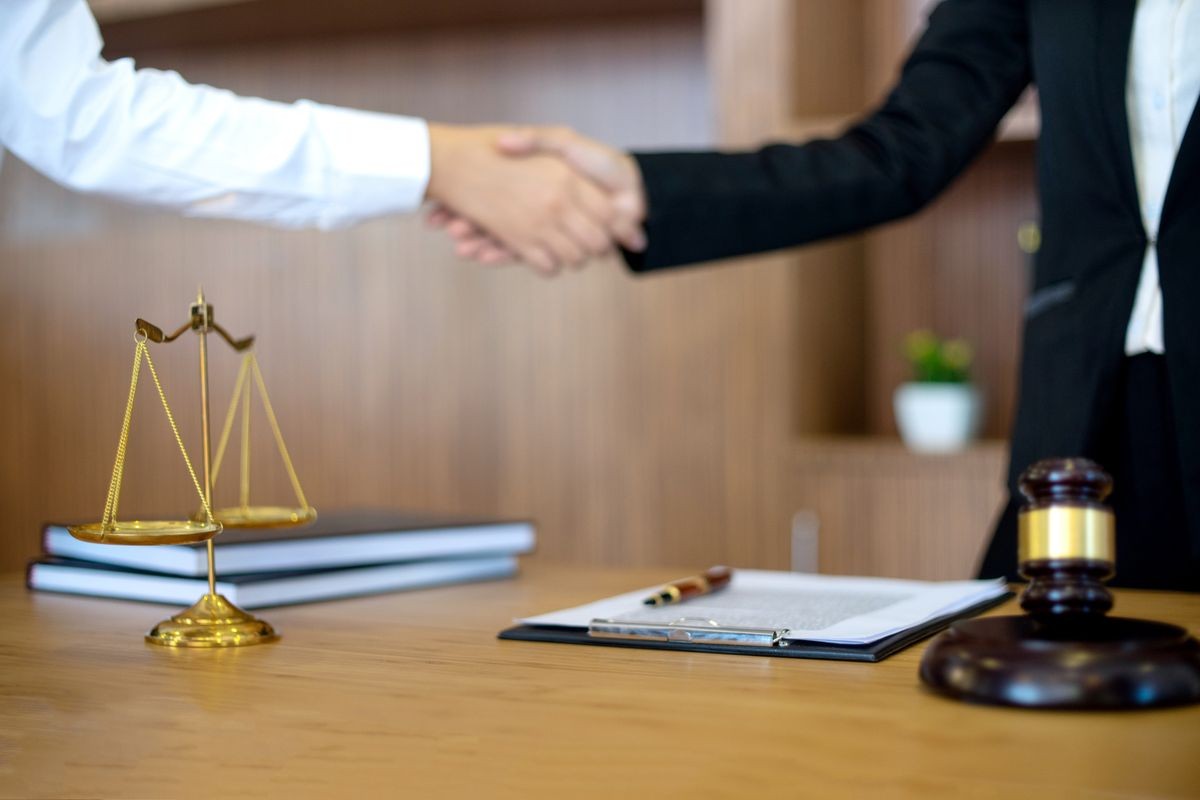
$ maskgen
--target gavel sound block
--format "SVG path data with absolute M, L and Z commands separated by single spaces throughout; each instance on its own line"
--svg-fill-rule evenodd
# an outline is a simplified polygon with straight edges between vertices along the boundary
M 1115 527 L 1113 513 L 1103 502 L 1112 489 L 1112 480 L 1099 465 L 1084 459 L 1049 459 L 1034 464 L 1021 476 L 1020 487 L 1028 502 L 1019 515 L 1019 561 L 1021 574 L 1031 581 L 1019 599 L 1026 616 L 992 617 L 956 623 L 929 645 L 920 665 L 920 679 L 938 693 L 966 701 L 1034 708 L 1095 709 L 1147 708 L 1200 702 L 1200 644 L 1181 627 L 1157 622 L 1106 616 L 1114 601 L 1104 584 L 1115 572 Z

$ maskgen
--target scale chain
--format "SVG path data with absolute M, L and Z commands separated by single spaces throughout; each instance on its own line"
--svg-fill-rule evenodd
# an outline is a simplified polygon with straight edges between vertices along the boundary
M 239 500 L 242 508 L 248 508 L 250 493 L 250 430 L 251 384 L 247 380 L 244 384 L 242 400 L 242 422 L 240 491 Z
M 251 374 L 258 390 L 263 409 L 277 446 L 280 456 L 298 502 L 304 509 L 309 507 L 284 441 L 255 353 L 247 352 L 244 356 L 236 378 L 214 458 L 213 475 L 214 493 L 228 447 L 240 402 L 242 412 L 241 449 L 240 504 L 244 508 L 249 506 L 250 424 L 250 410 L 251 382 L 247 376 Z
M 138 338 L 136 346 L 130 388 L 126 406 L 104 512 L 101 524 L 106 528 L 110 528 L 115 520 L 123 476 L 127 445 L 135 399 L 142 363 L 141 356 L 146 347 L 145 342 Z
M 206 522 L 213 523 L 213 515 L 199 482 L 185 447 L 144 339 L 139 336 L 137 340 L 131 383 L 103 518 L 102 525 L 110 529 L 114 524 L 118 509 L 127 451 L 127 446 L 134 403 L 140 375 L 142 358 L 144 357 L 174 436 L 184 460 L 186 467 L 206 513 Z
M 161 400 L 164 410 L 188 471 L 205 510 L 207 523 L 212 523 L 214 519 L 209 503 L 199 482 L 168 404 L 165 394 L 158 377 L 147 347 L 142 343 L 143 352 L 150 372 Z
M 309 507 L 287 449 L 278 423 L 255 355 L 250 352 L 251 370 L 260 394 L 260 398 L 270 426 L 272 430 L 281 457 L 299 503 L 304 509 Z
M 213 462 L 212 481 L 214 493 L 217 484 L 228 442 L 236 415 L 238 399 L 243 390 L 249 366 L 249 353 L 242 360 L 234 386 L 231 402 L 224 421 Z

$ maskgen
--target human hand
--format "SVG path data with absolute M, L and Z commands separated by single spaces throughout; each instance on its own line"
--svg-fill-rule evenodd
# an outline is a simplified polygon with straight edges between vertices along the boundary
M 640 250 L 645 248 L 645 238 L 640 226 L 645 214 L 645 200 L 641 176 L 635 160 L 627 154 L 565 128 L 530 127 L 502 131 L 495 141 L 497 151 L 508 156 L 526 160 L 553 154 L 604 191 L 612 205 L 613 215 L 608 219 L 607 232 L 627 249 Z M 456 254 L 487 264 L 504 263 L 522 255 L 511 251 L 499 237 L 493 236 L 456 209 L 441 205 L 434 208 L 428 219 L 433 226 L 445 228 L 456 243 Z
M 646 211 L 646 203 L 641 173 L 634 158 L 627 153 L 580 134 L 567 127 L 524 127 L 503 132 L 498 138 L 496 144 L 501 153 L 515 157 L 527 157 L 540 154 L 557 156 L 608 193 L 617 212 L 615 223 L 616 237 L 627 249 L 639 251 L 645 248 L 645 238 L 641 227 Z
M 434 204 L 427 213 L 426 221 L 431 227 L 445 230 L 453 241 L 455 254 L 460 258 L 470 260 L 489 265 L 503 265 L 517 260 L 517 256 L 503 244 L 470 221 L 442 205 Z
M 463 219 L 449 228 L 461 234 L 470 224 L 472 232 L 485 231 L 494 240 L 493 247 L 502 247 L 546 274 L 553 274 L 565 265 L 577 265 L 592 256 L 610 251 L 612 238 L 625 234 L 630 222 L 618 213 L 615 201 L 597 185 L 576 173 L 560 158 L 535 153 L 519 159 L 506 156 L 498 148 L 498 139 L 505 129 L 494 127 L 471 127 L 430 125 L 431 170 L 427 196 Z M 460 245 L 459 251 L 472 249 Z

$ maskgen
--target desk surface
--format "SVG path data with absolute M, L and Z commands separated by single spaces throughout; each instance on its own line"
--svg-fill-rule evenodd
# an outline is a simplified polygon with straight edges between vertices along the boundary
M 141 633 L 169 611 L 165 607 L 27 593 L 15 575 L 0 581 L 0 613 L 5 621 L 0 651 L 0 794 L 7 797 L 82 796 L 237 798 L 247 796 L 561 797 L 620 796 L 825 797 L 912 793 L 929 797 L 1090 795 L 1200 796 L 1200 707 L 1151 712 L 1074 714 L 971 707 L 923 692 L 915 675 L 923 643 L 877 665 L 497 641 L 494 634 L 513 617 L 571 605 L 678 576 L 675 570 L 604 571 L 533 565 L 517 580 L 264 611 L 285 637 L 277 644 L 227 651 L 171 651 L 142 643 Z M 1200 596 L 1120 592 L 1116 609 L 1124 615 L 1152 617 L 1200 629 Z

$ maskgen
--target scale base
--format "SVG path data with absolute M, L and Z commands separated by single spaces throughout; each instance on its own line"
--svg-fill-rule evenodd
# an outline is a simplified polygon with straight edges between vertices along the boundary
M 1045 624 L 1025 615 L 978 619 L 956 623 L 931 643 L 922 658 L 920 679 L 938 693 L 969 702 L 1047 709 L 1126 709 L 1159 707 L 1200 702 L 1200 644 L 1182 627 L 1137 619 L 1103 617 L 1075 622 Z
M 220 594 L 205 594 L 191 607 L 156 625 L 145 637 L 147 642 L 158 645 L 172 647 L 192 647 L 201 648 L 246 646 L 274 641 L 280 638 L 270 624 L 251 615 L 237 607 Z

